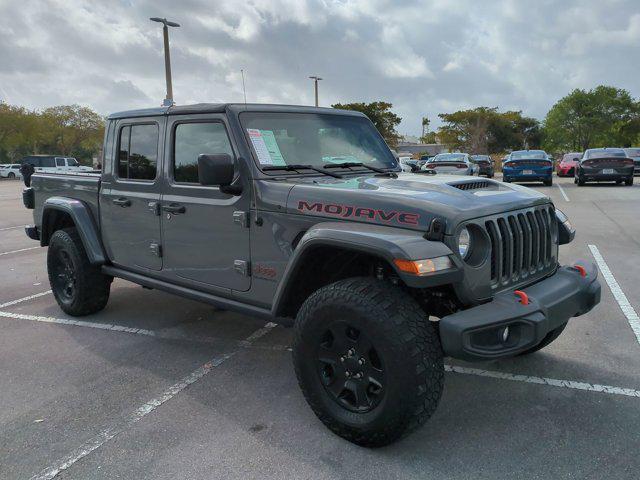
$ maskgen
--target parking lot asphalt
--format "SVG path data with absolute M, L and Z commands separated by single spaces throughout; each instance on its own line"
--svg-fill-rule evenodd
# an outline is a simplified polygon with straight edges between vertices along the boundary
M 448 359 L 445 389 L 439 408 L 425 426 L 403 440 L 383 449 L 369 450 L 351 444 L 332 434 L 315 418 L 298 389 L 290 358 L 291 331 L 259 320 L 116 280 L 106 310 L 77 320 L 63 314 L 48 291 L 45 250 L 25 236 L 21 227 L 32 221 L 31 212 L 21 207 L 21 181 L 0 181 L 0 465 L 0 478 L 138 479 L 353 478 L 487 479 L 506 478 L 637 479 L 640 475 L 640 342 L 634 331 L 640 299 L 640 222 L 638 216 L 640 185 L 630 187 L 609 185 L 577 187 L 571 179 L 554 179 L 554 187 L 531 186 L 549 195 L 570 218 L 578 230 L 574 243 L 561 247 L 561 263 L 596 258 L 608 276 L 602 278 L 602 302 L 593 312 L 571 321 L 562 336 L 546 349 L 529 356 L 482 364 L 469 364 Z

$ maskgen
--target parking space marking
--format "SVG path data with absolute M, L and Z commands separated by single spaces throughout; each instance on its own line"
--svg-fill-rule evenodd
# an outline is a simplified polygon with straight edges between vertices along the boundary
M 52 290 L 47 290 L 49 291 L 46 291 L 35 294 L 28 296 L 15 300 L 0 304 L 0 308 L 4 308 L 10 306 L 27 301 L 47 295 L 53 292 L 50 291 Z
M 37 246 L 36 247 L 32 247 L 15 250 L 11 251 L 5 252 L 0 253 L 0 256 L 18 253 L 20 252 L 32 250 L 41 248 L 43 247 Z
M 131 414 L 121 421 L 101 431 L 88 441 L 74 450 L 68 455 L 58 460 L 51 466 L 46 468 L 39 473 L 31 477 L 31 480 L 51 480 L 60 473 L 91 453 L 119 434 L 131 428 L 140 420 L 163 404 L 170 400 L 190 385 L 202 378 L 230 358 L 237 354 L 239 349 L 225 354 L 218 355 L 167 389 L 159 396 L 150 400 L 138 408 Z M 248 337 L 243 341 L 251 343 L 265 335 L 277 325 L 269 322 Z
M 455 373 L 473 375 L 504 380 L 530 383 L 579 390 L 618 395 L 640 398 L 640 390 L 635 389 L 573 381 L 534 376 L 513 374 L 504 372 L 486 370 L 449 365 L 445 365 L 445 371 Z
M 640 318 L 634 308 L 630 303 L 627 297 L 621 288 L 598 249 L 597 246 L 589 244 L 588 246 L 599 268 L 602 275 L 609 287 L 615 299 L 626 318 L 631 328 L 634 333 L 639 344 L 640 344 Z
M 561 185 L 557 183 L 554 184 L 559 188 L 559 189 L 565 201 L 570 202 L 570 200 L 565 191 Z
M 5 318 L 17 320 L 24 320 L 37 322 L 98 329 L 140 335 L 152 337 L 165 340 L 172 340 L 187 341 L 203 343 L 231 342 L 235 340 L 225 338 L 200 335 L 190 335 L 179 332 L 173 331 L 176 328 L 157 330 L 151 330 L 106 323 L 102 323 L 71 319 L 42 316 L 0 311 L 0 318 Z M 263 327 L 263 329 L 257 330 L 252 337 L 243 340 L 235 341 L 237 346 L 245 348 L 280 351 L 291 350 L 288 345 L 275 344 L 265 345 L 254 345 L 254 339 L 260 337 L 264 334 L 263 330 L 268 327 Z M 44 294 L 39 294 L 31 297 L 40 296 Z
M 13 229 L 23 228 L 27 226 L 28 225 L 18 225 L 16 226 L 6 227 L 0 228 L 0 231 L 12 230 Z

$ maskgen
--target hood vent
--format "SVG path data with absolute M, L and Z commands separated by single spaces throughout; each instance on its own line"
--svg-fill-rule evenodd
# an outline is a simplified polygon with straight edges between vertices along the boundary
M 472 190 L 489 188 L 492 184 L 486 180 L 475 180 L 473 181 L 450 183 L 449 185 L 462 190 Z

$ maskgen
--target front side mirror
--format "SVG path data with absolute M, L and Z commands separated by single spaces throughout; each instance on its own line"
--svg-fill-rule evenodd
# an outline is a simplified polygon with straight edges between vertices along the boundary
M 222 187 L 230 185 L 234 179 L 234 175 L 235 167 L 233 158 L 227 154 L 200 154 L 198 157 L 198 177 L 200 185 L 211 186 L 218 186 Z

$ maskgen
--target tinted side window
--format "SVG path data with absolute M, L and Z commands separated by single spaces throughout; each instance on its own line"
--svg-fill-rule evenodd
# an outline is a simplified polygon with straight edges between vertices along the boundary
M 57 157 L 55 158 L 56 166 L 60 167 L 64 167 L 65 165 L 65 160 L 66 159 Z
M 54 157 L 40 157 L 40 166 L 43 167 L 55 167 L 55 162 Z
M 40 158 L 36 157 L 27 157 L 24 161 L 23 163 L 27 163 L 32 165 L 35 169 L 35 167 L 40 167 L 41 165 Z
M 176 182 L 187 183 L 198 183 L 198 155 L 203 154 L 228 154 L 233 157 L 233 153 L 225 127 L 222 123 L 190 123 L 178 124 L 175 130 L 173 175 Z
M 158 127 L 154 124 L 149 125 L 135 125 L 123 127 L 120 132 L 118 164 L 118 177 L 126 179 L 147 180 L 151 180 L 155 179 L 156 175 L 158 140 Z

